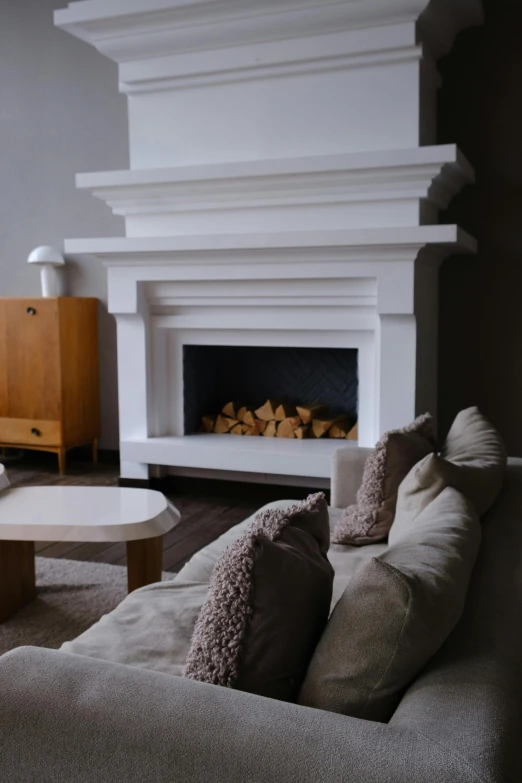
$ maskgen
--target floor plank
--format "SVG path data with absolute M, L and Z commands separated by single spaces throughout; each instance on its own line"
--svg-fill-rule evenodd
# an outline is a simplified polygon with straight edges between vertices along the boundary
M 233 498 L 206 497 L 184 494 L 167 493 L 168 498 L 180 511 L 182 515 L 180 523 L 164 537 L 163 569 L 174 572 L 178 571 L 196 552 L 236 524 L 254 513 L 261 504 Z M 119 473 L 118 465 L 101 463 L 93 467 L 92 463 L 69 462 L 67 475 L 59 477 L 54 464 L 31 463 L 30 457 L 20 463 L 6 461 L 6 467 L 12 486 L 39 486 L 44 485 L 67 486 L 117 486 Z M 122 565 L 126 563 L 126 548 L 124 543 L 56 542 L 36 542 L 35 549 L 39 556 Z

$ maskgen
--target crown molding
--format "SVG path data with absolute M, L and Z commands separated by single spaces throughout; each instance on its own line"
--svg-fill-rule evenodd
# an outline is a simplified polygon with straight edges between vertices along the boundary
M 55 11 L 55 24 L 75 36 L 91 44 L 108 57 L 120 63 L 194 51 L 225 49 L 236 46 L 239 40 L 243 45 L 307 37 L 369 27 L 386 27 L 398 24 L 418 24 L 419 39 L 427 43 L 435 59 L 449 51 L 459 30 L 482 22 L 481 0 L 366 0 L 258 0 L 254 3 L 250 0 L 84 0 L 70 3 L 67 8 Z
M 440 78 L 434 64 L 415 40 L 415 32 L 412 24 L 388 28 L 373 28 L 362 31 L 350 31 L 314 37 L 312 46 L 309 38 L 304 38 L 239 46 L 202 53 L 193 52 L 119 64 L 119 88 L 122 93 L 133 94 L 226 84 L 234 82 L 283 77 L 387 65 L 424 59 L 426 66 L 432 69 L 435 80 L 440 84 Z
M 142 215 L 163 215 L 171 213 L 199 212 L 280 206 L 307 207 L 314 205 L 419 199 L 427 202 L 438 210 L 446 208 L 455 194 L 474 180 L 473 168 L 454 144 L 431 147 L 292 159 L 270 160 L 146 170 L 134 170 L 77 174 L 76 187 L 89 191 L 108 205 L 114 214 L 126 217 Z

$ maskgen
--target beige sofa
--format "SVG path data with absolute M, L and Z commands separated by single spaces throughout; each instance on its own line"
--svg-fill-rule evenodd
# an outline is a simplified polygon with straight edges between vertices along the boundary
M 173 582 L 138 590 L 93 628 L 58 651 L 24 647 L 0 657 L 0 780 L 85 783 L 123 781 L 127 783 L 260 782 L 353 781 L 357 783 L 478 783 L 522 781 L 522 551 L 522 460 L 510 460 L 504 490 L 483 522 L 483 540 L 468 595 L 464 616 L 441 650 L 408 689 L 388 725 L 283 703 L 174 676 L 180 673 L 193 622 L 206 593 L 206 584 L 221 549 L 248 523 L 241 524 L 196 555 Z M 354 500 L 366 455 L 363 450 L 339 450 L 334 460 L 332 483 L 332 517 Z M 359 548 L 332 546 L 329 554 L 336 571 L 334 603 L 357 563 L 386 549 L 385 543 Z

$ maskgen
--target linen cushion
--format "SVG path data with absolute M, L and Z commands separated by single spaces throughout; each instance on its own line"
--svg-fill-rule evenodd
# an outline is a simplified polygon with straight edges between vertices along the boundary
M 60 649 L 64 652 L 96 658 L 178 676 L 182 675 L 195 623 L 207 596 L 208 584 L 168 581 L 147 586 L 132 592 L 112 611 L 71 642 L 64 643 Z
M 480 542 L 480 524 L 472 504 L 454 489 L 447 488 L 423 511 L 415 526 L 383 554 L 364 563 L 352 578 L 335 608 L 313 656 L 299 696 L 299 704 L 374 721 L 388 721 L 397 705 L 404 690 L 443 643 L 458 621 L 463 611 L 468 584 Z
M 475 406 L 459 412 L 449 432 L 440 455 L 430 454 L 413 467 L 399 487 L 396 521 L 392 525 L 389 536 L 390 543 L 395 542 L 424 509 L 447 487 L 452 487 L 471 499 L 480 518 L 486 513 L 497 497 L 502 486 L 507 460 L 505 446 L 498 432 Z
M 323 494 L 319 493 L 298 504 L 286 509 L 268 509 L 258 514 L 249 528 L 225 551 L 215 567 L 211 577 L 208 596 L 196 623 L 184 675 L 192 679 L 233 688 L 287 701 L 296 699 L 310 659 L 327 621 L 332 593 L 333 571 L 327 557 L 330 536 L 327 505 Z
M 357 493 L 357 503 L 347 508 L 336 526 L 333 537 L 334 543 L 357 545 L 373 544 L 386 538 L 394 519 L 399 485 L 414 465 L 435 449 L 435 441 L 432 415 L 425 414 L 403 429 L 386 432 L 366 461 L 364 468 L 362 483 Z

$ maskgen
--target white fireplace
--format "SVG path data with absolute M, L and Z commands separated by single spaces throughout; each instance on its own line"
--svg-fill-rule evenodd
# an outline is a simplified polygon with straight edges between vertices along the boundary
M 403 425 L 425 410 L 436 412 L 437 369 L 438 269 L 445 256 L 475 251 L 475 241 L 455 225 L 437 225 L 439 212 L 462 187 L 474 181 L 472 168 L 454 145 L 435 146 L 437 75 L 435 60 L 450 49 L 458 29 L 481 21 L 480 3 L 473 0 L 342 0 L 256 0 L 84 0 L 56 13 L 55 23 L 90 43 L 120 64 L 120 89 L 128 95 L 131 170 L 77 175 L 77 187 L 88 189 L 126 220 L 125 238 L 67 240 L 67 255 L 90 255 L 108 266 L 109 309 L 117 319 L 122 478 L 147 479 L 150 466 L 165 466 L 174 471 L 213 471 L 284 480 L 327 480 L 337 440 L 292 440 L 193 434 L 185 429 L 183 356 L 189 346 L 341 350 L 356 350 L 359 445 L 372 446 L 385 430 Z

